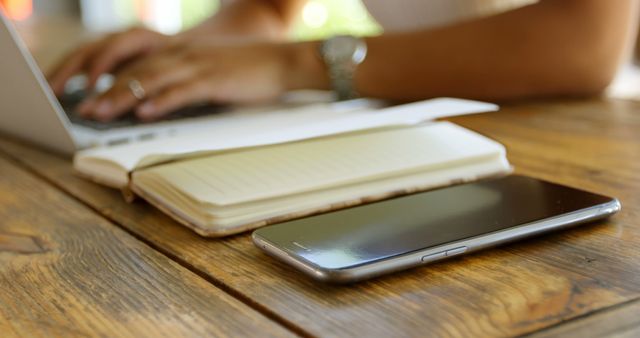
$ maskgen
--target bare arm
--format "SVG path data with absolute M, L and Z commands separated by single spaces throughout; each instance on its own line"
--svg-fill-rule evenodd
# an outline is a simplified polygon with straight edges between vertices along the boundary
M 363 95 L 402 100 L 412 100 L 437 96 L 454 96 L 493 100 L 507 100 L 525 97 L 567 95 L 589 95 L 603 90 L 611 80 L 631 39 L 637 8 L 635 0 L 542 0 L 540 3 L 488 18 L 437 30 L 376 37 L 369 40 L 369 57 L 361 66 L 357 75 L 357 87 Z
M 417 100 L 440 96 L 450 96 L 500 101 L 531 97 L 552 96 L 579 96 L 595 94 L 603 90 L 612 78 L 628 45 L 635 20 L 636 0 L 542 0 L 536 4 L 502 14 L 438 29 L 385 35 L 368 39 L 369 54 L 355 74 L 356 88 L 362 95 L 400 101 Z M 165 51 L 153 56 L 140 65 L 123 71 L 112 89 L 100 97 L 83 105 L 80 110 L 81 114 L 101 120 L 109 120 L 134 108 L 141 119 L 155 119 L 177 108 L 196 102 L 236 103 L 272 100 L 289 90 L 304 88 L 329 88 L 327 71 L 317 52 L 319 42 L 301 42 L 295 43 L 268 42 L 257 44 L 218 46 L 195 43 L 183 48 Z M 142 102 L 133 97 L 127 83 L 131 77 L 141 82 L 148 96 Z

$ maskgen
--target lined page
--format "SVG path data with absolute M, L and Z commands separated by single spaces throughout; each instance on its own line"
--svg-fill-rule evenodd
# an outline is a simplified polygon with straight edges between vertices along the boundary
M 205 158 L 183 161 L 134 172 L 134 180 L 145 175 L 153 175 L 199 201 L 216 205 L 226 205 L 326 188 L 339 185 L 434 168 L 440 169 L 444 166 L 454 166 L 456 162 L 470 161 L 476 158 L 491 156 L 504 152 L 502 145 L 466 129 L 447 122 L 442 122 L 416 127 L 387 130 L 293 143 L 217 155 Z
M 185 135 L 111 147 L 90 149 L 79 152 L 74 159 L 77 169 L 82 170 L 84 162 L 99 161 L 112 163 L 112 167 L 120 168 L 123 176 L 135 169 L 177 159 L 198 156 L 207 153 L 288 142 L 390 126 L 413 125 L 424 121 L 442 117 L 492 111 L 499 109 L 496 105 L 481 102 L 449 98 L 438 98 L 378 110 L 376 102 L 317 104 L 291 109 L 285 109 L 266 112 L 236 112 L 213 116 L 206 124 L 200 123 L 206 129 Z

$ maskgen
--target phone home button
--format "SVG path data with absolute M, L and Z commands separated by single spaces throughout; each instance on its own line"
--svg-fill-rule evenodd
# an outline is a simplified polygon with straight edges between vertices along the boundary
M 445 253 L 447 257 L 458 255 L 463 253 L 467 251 L 468 248 L 465 246 L 461 247 L 460 247 L 449 250 L 448 249 Z

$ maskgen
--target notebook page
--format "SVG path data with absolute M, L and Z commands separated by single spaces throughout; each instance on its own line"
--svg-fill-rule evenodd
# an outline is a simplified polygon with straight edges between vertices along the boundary
M 356 134 L 254 149 L 162 165 L 134 173 L 134 178 L 144 175 L 158 175 L 168 183 L 199 201 L 216 205 L 226 205 L 326 188 L 372 178 L 390 176 L 417 170 L 434 169 L 479 157 L 503 152 L 502 145 L 447 121 L 423 126 L 379 131 L 363 134 Z
M 492 111 L 497 110 L 497 106 L 492 104 L 466 100 L 446 98 L 440 98 L 383 109 L 355 109 L 347 107 L 325 105 L 321 106 L 316 105 L 302 110 L 279 111 L 228 119 L 219 123 L 212 123 L 206 132 L 202 132 L 169 138 L 105 148 L 90 149 L 79 153 L 73 161 L 80 162 L 98 159 L 115 163 L 123 170 L 129 172 L 137 168 L 181 158 L 194 157 L 202 154 L 234 149 L 282 143 L 343 133 L 392 126 L 410 125 L 440 117 Z

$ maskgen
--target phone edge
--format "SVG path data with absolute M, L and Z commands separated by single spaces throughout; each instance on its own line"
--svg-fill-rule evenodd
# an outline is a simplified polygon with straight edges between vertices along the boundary
M 391 258 L 385 259 L 371 263 L 343 269 L 328 269 L 320 267 L 299 257 L 288 253 L 254 232 L 252 236 L 255 245 L 270 255 L 287 263 L 314 279 L 319 281 L 338 284 L 350 283 L 372 278 L 378 276 L 432 263 L 507 243 L 544 233 L 567 228 L 592 221 L 605 218 L 614 214 L 621 210 L 621 203 L 614 197 L 611 201 L 556 217 L 541 220 L 502 230 L 437 246 Z M 466 247 L 462 252 L 451 255 L 435 255 Z M 432 259 L 425 260 L 421 258 L 432 255 Z

